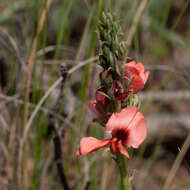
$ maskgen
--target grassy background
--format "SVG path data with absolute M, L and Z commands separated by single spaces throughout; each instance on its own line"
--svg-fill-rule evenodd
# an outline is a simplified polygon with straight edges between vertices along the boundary
M 142 102 L 141 109 L 147 118 L 148 122 L 148 136 L 146 141 L 140 149 L 133 151 L 127 165 L 134 189 L 140 190 L 150 188 L 155 190 L 160 189 L 185 190 L 190 188 L 189 180 L 190 176 L 190 140 L 189 136 L 190 126 L 189 114 L 190 84 L 189 72 L 190 68 L 190 0 L 116 0 L 53 0 L 38 0 L 34 1 L 24 0 L 2 0 L 0 4 L 0 156 L 0 189 L 29 189 L 33 190 L 70 189 L 78 190 L 83 189 L 95 190 L 118 189 L 119 179 L 118 170 L 108 150 L 101 150 L 84 157 L 76 157 L 74 153 L 78 146 L 80 138 L 84 136 L 93 136 L 100 139 L 106 137 L 103 128 L 96 123 L 92 122 L 93 116 L 88 107 L 89 101 L 93 99 L 98 83 L 98 75 L 101 70 L 97 63 L 97 58 L 99 47 L 96 30 L 99 19 L 103 11 L 115 12 L 118 16 L 124 32 L 123 39 L 128 44 L 127 56 L 131 57 L 138 61 L 142 62 L 151 73 L 149 80 L 144 90 L 140 94 Z M 66 83 L 61 85 L 60 79 L 61 73 L 60 65 L 65 65 L 69 68 L 76 68 L 76 70 L 69 74 Z M 48 95 L 48 90 L 56 81 L 60 82 Z M 77 65 L 82 67 L 77 69 Z

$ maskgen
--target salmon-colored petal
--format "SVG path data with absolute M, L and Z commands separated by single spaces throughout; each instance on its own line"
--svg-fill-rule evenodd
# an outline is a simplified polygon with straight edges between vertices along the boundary
M 96 100 L 92 100 L 89 104 L 89 108 L 96 114 L 100 117 L 102 118 L 106 118 L 107 117 L 102 107 L 101 106 Z
M 128 130 L 129 128 L 129 133 L 128 138 L 125 144 L 125 145 L 129 147 L 138 148 L 142 143 L 146 137 L 147 132 L 146 121 L 142 113 L 138 112 L 133 119 L 129 125 Z
M 144 65 L 140 62 L 137 63 L 134 61 L 127 63 L 124 65 L 126 66 L 130 69 L 131 68 L 132 69 L 133 68 L 139 71 L 140 72 L 144 72 Z
M 149 74 L 149 72 L 144 72 L 144 65 L 140 62 L 136 64 L 137 63 L 133 61 L 129 63 L 126 63 L 125 65 L 127 69 L 126 68 L 126 76 L 128 76 L 128 73 L 127 72 L 131 72 L 133 79 L 133 80 L 128 89 L 128 90 L 132 90 L 135 93 L 140 90 L 143 89 L 146 82 L 148 78 Z
M 89 104 L 89 108 L 95 113 L 97 114 L 96 105 L 97 101 L 96 103 L 96 100 L 92 100 Z
M 134 67 L 136 65 L 136 61 L 132 61 L 124 64 L 126 65 L 124 66 L 129 66 Z
M 112 131 L 118 128 L 119 129 L 127 129 L 128 127 L 128 126 L 132 120 L 135 116 L 138 111 L 138 109 L 136 107 L 132 106 L 130 107 L 128 107 L 123 109 L 119 112 L 117 113 L 113 113 L 109 119 L 107 123 L 105 128 L 106 132 L 111 133 L 112 133 Z
M 145 84 L 149 76 L 150 72 L 145 72 L 144 84 Z
M 106 97 L 102 94 L 101 93 L 101 89 L 97 91 L 96 94 L 96 101 L 102 103 L 100 104 L 105 105 Z M 104 94 L 103 88 L 102 91 Z
M 112 154 L 116 154 L 118 152 L 118 148 L 117 145 L 113 140 L 112 138 L 112 142 L 110 146 L 110 151 L 111 149 Z
M 140 62 L 139 61 L 136 65 L 137 70 L 139 70 L 139 71 L 144 73 L 144 65 Z
M 130 90 L 134 90 L 133 91 L 135 94 L 138 90 L 139 91 L 144 88 L 144 73 L 142 77 L 139 76 L 141 75 L 133 75 L 133 80 L 128 89 Z
M 123 146 L 121 141 L 119 141 L 118 144 L 118 149 L 120 153 L 124 155 L 128 158 L 130 158 L 130 157 L 128 153 Z
M 111 139 L 101 140 L 97 139 L 93 137 L 85 137 L 81 139 L 80 142 L 80 146 L 78 150 L 77 150 L 75 154 L 78 155 L 85 155 L 91 152 L 96 151 L 96 150 L 106 146 L 109 145 L 110 141 L 111 143 Z

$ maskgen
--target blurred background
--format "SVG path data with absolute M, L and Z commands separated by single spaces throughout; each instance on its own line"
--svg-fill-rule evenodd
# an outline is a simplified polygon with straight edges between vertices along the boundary
M 92 122 L 94 116 L 88 107 L 89 101 L 93 99 L 96 90 L 99 85 L 99 75 L 101 69 L 98 63 L 99 41 L 97 35 L 97 25 L 103 12 L 115 12 L 123 29 L 123 40 L 127 42 L 127 56 L 143 63 L 145 67 L 151 74 L 144 90 L 139 94 L 141 101 L 141 109 L 148 121 L 148 133 L 147 138 L 140 149 L 131 151 L 131 158 L 126 165 L 134 190 L 156 189 L 185 190 L 190 189 L 190 64 L 190 0 L 75 0 L 1 0 L 0 5 L 0 189 L 21 190 L 53 190 L 58 189 L 73 190 L 114 190 L 119 189 L 119 176 L 118 169 L 109 151 L 104 149 L 98 151 L 82 157 L 76 157 L 74 153 L 78 147 L 80 138 L 86 136 L 93 136 L 103 140 L 105 136 L 104 130 L 98 123 Z M 65 66 L 69 69 L 66 82 L 60 80 L 62 75 L 65 79 Z

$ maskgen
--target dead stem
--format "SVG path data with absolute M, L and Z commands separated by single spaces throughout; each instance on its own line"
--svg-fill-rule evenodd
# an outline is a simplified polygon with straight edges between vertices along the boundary
M 178 155 L 169 173 L 164 185 L 163 190 L 165 190 L 169 189 L 169 187 L 172 181 L 175 176 L 178 169 L 179 168 L 182 161 L 187 151 L 190 146 L 190 134 L 189 134 L 186 139 L 183 146 L 182 146 L 181 150 Z

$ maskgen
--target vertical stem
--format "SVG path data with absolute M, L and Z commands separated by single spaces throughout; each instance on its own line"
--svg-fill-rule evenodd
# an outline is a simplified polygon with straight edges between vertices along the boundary
M 124 157 L 122 154 L 118 153 L 116 159 L 117 164 L 119 168 L 120 175 L 121 181 L 121 190 L 132 190 L 131 182 L 130 181 L 128 177 L 126 169 L 126 165 Z

